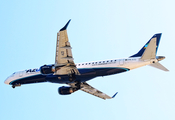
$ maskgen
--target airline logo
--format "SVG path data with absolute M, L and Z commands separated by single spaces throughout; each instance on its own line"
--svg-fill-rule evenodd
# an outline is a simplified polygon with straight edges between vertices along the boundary
M 144 47 L 145 50 L 149 44 L 148 42 Z M 157 49 L 157 44 L 156 47 Z
M 25 73 L 37 72 L 41 71 L 38 69 L 29 69 L 25 71 L 27 72 Z
M 144 47 L 145 50 L 149 44 L 148 42 Z

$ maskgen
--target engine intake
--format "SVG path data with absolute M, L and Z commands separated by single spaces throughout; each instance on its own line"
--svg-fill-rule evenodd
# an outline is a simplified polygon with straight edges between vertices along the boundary
M 49 74 L 53 74 L 55 71 L 55 67 L 52 65 L 45 65 L 40 67 L 40 72 L 45 75 Z
M 67 87 L 63 86 L 64 87 L 59 87 L 58 89 L 58 93 L 61 95 L 68 95 L 76 91 L 71 87 Z

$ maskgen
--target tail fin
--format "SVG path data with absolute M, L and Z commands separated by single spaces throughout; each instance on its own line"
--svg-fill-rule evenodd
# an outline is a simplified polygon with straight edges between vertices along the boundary
M 146 49 L 147 47 L 149 48 L 154 47 L 155 48 L 155 45 L 156 45 L 156 49 L 155 49 L 156 51 L 155 51 L 155 54 L 157 53 L 158 47 L 159 46 L 160 38 L 161 38 L 161 33 L 158 33 L 158 34 L 153 35 L 153 37 L 142 47 L 141 50 L 137 53 L 129 57 L 141 57 L 142 56 L 142 57 L 145 57 L 145 58 L 148 57 L 146 53 L 148 53 L 149 52 L 150 53 L 150 51 L 148 51 L 148 49 L 147 49 L 147 52 L 146 52 Z M 155 55 L 151 55 L 155 57 Z M 155 44 L 154 42 L 156 42 Z M 145 51 L 146 53 L 144 53 Z M 146 54 L 145 56 L 144 54 Z M 148 47 L 149 44 L 149 47 Z M 150 49 L 149 49 L 150 50 Z M 142 55 L 143 55 L 143 56 Z M 150 57 L 150 56 L 149 56 Z

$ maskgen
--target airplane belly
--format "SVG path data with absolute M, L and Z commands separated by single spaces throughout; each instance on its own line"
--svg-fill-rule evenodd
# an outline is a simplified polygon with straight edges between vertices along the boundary
M 107 68 L 97 69 L 96 67 L 95 72 L 96 70 L 96 75 L 99 76 L 103 76 L 115 74 L 128 71 L 130 70 L 126 68 Z
M 81 75 L 84 76 L 88 75 L 91 76 L 103 76 L 115 74 L 127 71 L 129 71 L 129 69 L 120 67 L 107 67 L 105 68 L 90 68 L 78 69 Z
M 82 68 L 84 69 L 79 69 L 77 70 L 81 73 L 80 74 L 84 76 L 89 75 L 96 76 L 96 71 L 92 68 Z
M 88 68 L 78 69 L 80 73 L 81 74 L 76 76 L 76 81 L 79 81 L 84 82 L 94 78 L 98 76 L 103 76 L 115 74 L 127 71 L 128 71 L 130 70 L 126 68 L 116 67 L 112 68 L 108 67 L 110 68 Z M 34 83 L 45 82 L 49 81 L 47 82 L 58 83 L 72 83 L 69 80 L 69 79 L 68 75 L 49 75 L 45 76 L 41 74 L 39 74 L 37 75 L 29 76 L 24 78 L 18 79 L 11 82 L 10 81 L 10 85 L 21 84 L 27 84 Z
M 75 82 L 73 81 L 69 81 L 69 79 L 68 75 L 48 75 L 46 78 L 47 81 L 54 83 L 62 83 L 62 84 L 66 83 L 70 83 Z M 75 81 L 77 81 L 84 82 L 94 78 L 95 77 L 97 76 L 92 75 L 94 76 L 84 75 L 76 75 L 76 80 Z
M 54 83 L 68 83 L 69 81 L 68 75 L 47 75 L 46 78 L 47 81 Z

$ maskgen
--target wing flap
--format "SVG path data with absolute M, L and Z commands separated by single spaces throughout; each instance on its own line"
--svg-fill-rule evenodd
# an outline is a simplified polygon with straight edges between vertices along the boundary
M 73 59 L 67 59 L 69 58 L 73 58 L 70 44 L 68 40 L 67 31 L 68 30 L 63 30 L 65 31 L 60 31 L 57 35 L 57 43 L 56 52 L 55 63 L 56 65 L 70 63 L 74 63 Z
M 65 26 L 61 29 L 60 30 L 57 34 L 57 40 L 56 49 L 55 62 L 55 66 L 56 70 L 54 74 L 57 75 L 74 74 L 78 75 L 80 74 L 74 62 L 74 59 L 72 54 L 72 50 L 71 50 L 72 48 L 69 41 L 66 28 L 67 28 L 68 25 L 70 21 L 70 19 Z
M 94 88 L 85 82 L 86 83 L 82 83 L 81 86 L 82 87 L 81 90 L 88 93 L 103 99 L 105 100 L 106 99 L 110 99 L 114 97 L 115 97 L 115 96 L 117 93 L 112 97 L 111 97 L 104 93 Z

